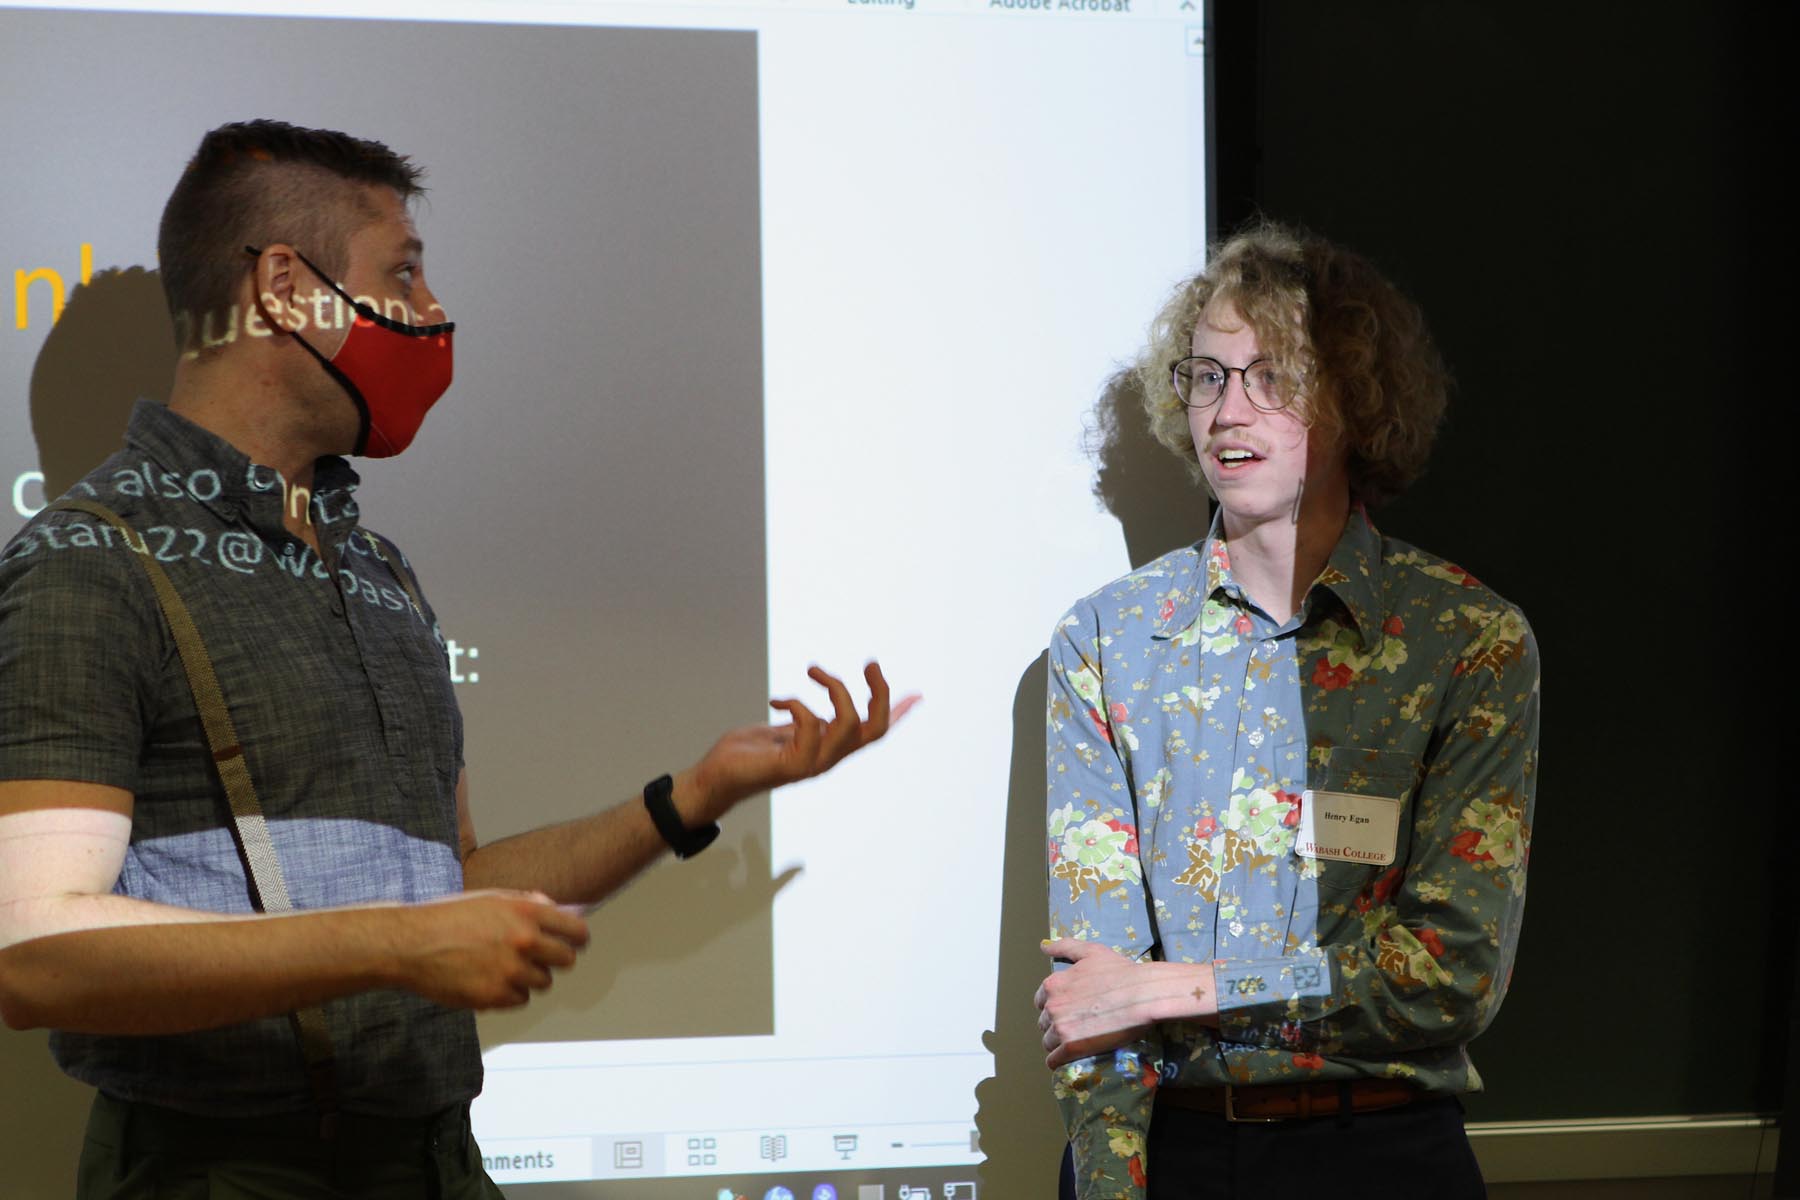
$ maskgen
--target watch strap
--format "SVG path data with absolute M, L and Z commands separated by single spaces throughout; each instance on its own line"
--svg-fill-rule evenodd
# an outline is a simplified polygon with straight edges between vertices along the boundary
M 643 800 L 651 818 L 661 836 L 678 858 L 687 859 L 702 851 L 719 836 L 720 826 L 714 821 L 693 830 L 686 827 L 672 802 L 673 782 L 671 775 L 665 774 L 645 785 L 643 792 Z

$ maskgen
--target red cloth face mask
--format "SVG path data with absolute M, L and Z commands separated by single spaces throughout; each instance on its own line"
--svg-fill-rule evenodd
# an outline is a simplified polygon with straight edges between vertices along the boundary
M 328 359 L 295 331 L 292 336 L 338 381 L 356 405 L 362 422 L 353 454 L 375 458 L 396 456 L 411 444 L 429 410 L 452 383 L 454 322 L 415 326 L 384 316 L 369 305 L 357 302 L 298 250 L 295 254 L 357 313 L 338 351 Z M 261 251 L 246 247 L 254 255 Z

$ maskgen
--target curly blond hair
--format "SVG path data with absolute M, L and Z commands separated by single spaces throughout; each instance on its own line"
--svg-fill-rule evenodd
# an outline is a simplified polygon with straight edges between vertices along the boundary
M 1173 389 L 1169 365 L 1190 353 L 1192 332 L 1210 300 L 1228 301 L 1256 333 L 1262 354 L 1300 387 L 1294 406 L 1314 436 L 1345 449 L 1353 498 L 1373 506 L 1399 495 L 1423 470 L 1446 404 L 1449 377 L 1418 307 L 1381 276 L 1367 259 L 1302 230 L 1264 220 L 1214 246 L 1204 272 L 1179 286 L 1151 325 L 1148 344 L 1136 365 L 1153 436 L 1187 463 L 1195 478 L 1203 481 L 1185 407 Z

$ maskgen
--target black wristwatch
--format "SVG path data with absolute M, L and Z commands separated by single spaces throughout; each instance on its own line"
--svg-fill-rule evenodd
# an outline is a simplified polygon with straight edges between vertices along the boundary
M 666 774 L 645 785 L 643 792 L 644 803 L 656 828 L 678 858 L 685 860 L 701 852 L 719 836 L 721 827 L 715 822 L 710 822 L 699 828 L 690 830 L 683 823 L 672 802 L 673 782 L 671 775 Z

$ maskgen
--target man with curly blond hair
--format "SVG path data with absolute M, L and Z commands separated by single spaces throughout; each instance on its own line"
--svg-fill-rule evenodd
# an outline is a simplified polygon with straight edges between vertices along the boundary
M 1218 504 L 1208 535 L 1090 594 L 1059 622 L 1051 642 L 1047 728 L 1050 953 L 1060 964 L 1035 997 L 1081 1197 L 1478 1197 L 1486 1194 L 1455 1096 L 1482 1086 L 1465 1046 L 1492 1021 L 1507 987 L 1521 921 L 1535 785 L 1539 687 L 1536 644 L 1522 614 L 1462 569 L 1378 533 L 1367 510 L 1401 492 L 1422 470 L 1445 405 L 1447 376 L 1418 309 L 1361 257 L 1309 234 L 1265 223 L 1227 240 L 1157 316 L 1139 371 L 1153 433 L 1189 465 Z

